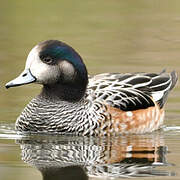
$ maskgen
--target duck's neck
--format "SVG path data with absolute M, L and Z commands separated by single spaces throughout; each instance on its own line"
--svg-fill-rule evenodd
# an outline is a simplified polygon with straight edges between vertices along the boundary
M 48 99 L 52 101 L 61 100 L 71 102 L 76 102 L 81 100 L 85 93 L 86 89 L 86 87 L 81 88 L 76 86 L 75 87 L 69 86 L 65 84 L 58 84 L 54 85 L 44 85 L 40 94 L 40 97 L 42 97 L 46 99 Z

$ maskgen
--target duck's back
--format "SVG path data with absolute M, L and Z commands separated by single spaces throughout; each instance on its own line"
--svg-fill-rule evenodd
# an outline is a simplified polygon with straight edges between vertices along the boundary
M 175 85 L 177 81 L 177 76 L 174 70 L 171 74 L 163 72 L 158 74 L 154 73 L 137 73 L 129 74 L 131 73 L 124 74 L 112 73 L 100 74 L 89 78 L 88 91 L 94 95 L 96 99 L 104 102 L 113 107 L 118 108 L 124 111 L 128 111 L 148 108 L 149 107 L 154 106 L 154 102 L 158 104 L 161 109 L 164 105 L 167 99 L 167 96 L 170 91 Z

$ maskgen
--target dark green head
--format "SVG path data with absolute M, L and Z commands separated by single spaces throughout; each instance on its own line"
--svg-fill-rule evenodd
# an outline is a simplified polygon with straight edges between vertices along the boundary
M 41 50 L 39 53 L 39 56 L 42 61 L 50 65 L 55 65 L 59 63 L 59 61 L 64 60 L 65 60 L 73 65 L 76 70 L 84 77 L 87 76 L 87 71 L 85 66 L 80 56 L 73 48 L 66 44 L 60 41 L 56 40 L 49 40 L 39 44 L 39 46 Z

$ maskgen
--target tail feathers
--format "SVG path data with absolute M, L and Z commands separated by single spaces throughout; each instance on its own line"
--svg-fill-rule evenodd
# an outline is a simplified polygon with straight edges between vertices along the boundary
M 172 83 L 170 89 L 171 90 L 174 88 L 177 82 L 178 78 L 177 73 L 174 71 L 172 71 L 171 74 L 170 73 Z
M 174 71 L 172 71 L 169 75 L 169 81 L 170 79 L 169 87 L 165 87 L 167 88 L 163 90 L 158 92 L 155 92 L 156 96 L 157 94 L 159 95 L 159 99 L 157 99 L 157 102 L 159 105 L 161 109 L 164 105 L 166 103 L 169 92 L 174 88 L 177 82 L 178 78 L 177 73 Z M 162 74 L 165 73 L 164 71 Z

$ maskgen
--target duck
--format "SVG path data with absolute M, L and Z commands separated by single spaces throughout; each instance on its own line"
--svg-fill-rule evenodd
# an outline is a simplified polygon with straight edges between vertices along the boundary
M 8 88 L 33 83 L 42 85 L 42 89 L 40 93 L 28 103 L 17 119 L 15 124 L 15 128 L 19 133 L 58 134 L 70 134 L 86 136 L 98 136 L 130 134 L 139 134 L 150 133 L 161 128 L 163 125 L 165 113 L 164 108 L 169 92 L 173 89 L 177 82 L 177 73 L 174 71 L 168 73 L 164 70 L 159 73 L 147 73 L 143 72 L 127 73 L 105 73 L 94 75 L 88 75 L 87 70 L 82 58 L 77 51 L 67 44 L 58 40 L 46 40 L 38 44 L 32 49 L 27 57 L 25 68 L 23 72 L 16 78 L 5 85 Z

